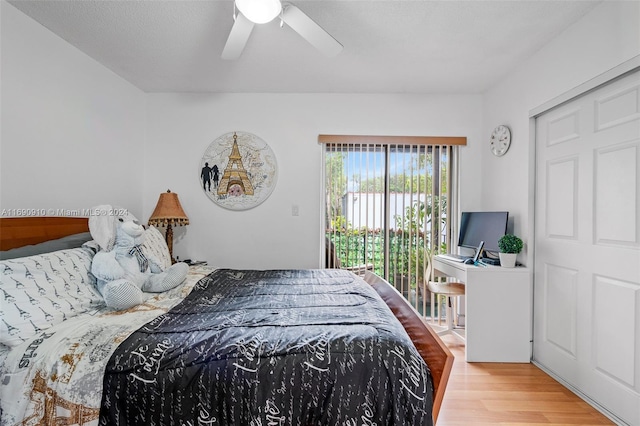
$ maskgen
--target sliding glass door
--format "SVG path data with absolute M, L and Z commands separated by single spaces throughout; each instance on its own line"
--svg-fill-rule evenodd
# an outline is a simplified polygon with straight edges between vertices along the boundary
M 420 311 L 427 315 L 427 308 L 430 304 L 425 283 L 429 278 L 431 255 L 446 251 L 450 235 L 452 166 L 456 149 L 454 145 L 438 145 L 422 143 L 409 144 L 388 142 L 376 138 L 370 143 L 360 140 L 356 143 L 345 141 L 325 144 L 325 233 L 328 250 L 327 266 L 350 269 L 358 273 L 370 270 L 388 280 Z

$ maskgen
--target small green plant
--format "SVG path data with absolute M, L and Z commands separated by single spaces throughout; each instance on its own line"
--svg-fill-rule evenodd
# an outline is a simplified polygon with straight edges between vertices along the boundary
M 514 235 L 510 234 L 506 234 L 499 239 L 498 245 L 500 252 L 505 253 L 516 253 L 514 254 L 520 253 L 523 247 L 523 241 L 518 237 Z

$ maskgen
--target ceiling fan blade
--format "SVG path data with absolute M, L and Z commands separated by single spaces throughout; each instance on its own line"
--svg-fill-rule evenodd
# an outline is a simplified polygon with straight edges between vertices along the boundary
M 336 55 L 342 51 L 343 47 L 340 43 L 297 7 L 291 4 L 283 4 L 282 20 L 289 26 L 298 33 L 306 40 L 325 55 L 330 57 Z
M 247 19 L 242 13 L 238 12 L 228 38 L 221 56 L 224 60 L 233 60 L 238 58 L 241 54 L 245 46 L 254 26 L 254 23 Z

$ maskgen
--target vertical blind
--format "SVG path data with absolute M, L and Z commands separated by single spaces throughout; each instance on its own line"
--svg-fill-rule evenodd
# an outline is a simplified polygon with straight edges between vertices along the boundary
M 321 135 L 318 140 L 325 145 L 325 232 L 327 248 L 327 266 L 350 269 L 360 273 L 371 270 L 389 281 L 425 316 L 428 304 L 425 281 L 429 279 L 431 256 L 446 250 L 450 243 L 452 208 L 456 147 L 466 144 L 466 138 L 390 137 L 340 136 Z

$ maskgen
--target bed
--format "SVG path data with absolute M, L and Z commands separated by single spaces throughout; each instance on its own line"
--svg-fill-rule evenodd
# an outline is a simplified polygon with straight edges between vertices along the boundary
M 267 271 L 216 269 L 205 266 L 192 267 L 182 286 L 149 298 L 143 304 L 119 313 L 105 308 L 84 271 L 91 259 L 91 247 L 86 246 L 30 257 L 1 261 L 0 322 L 5 321 L 14 286 L 28 286 L 22 329 L 0 324 L 0 397 L 0 424 L 221 424 L 282 425 L 429 424 L 436 421 L 453 361 L 452 353 L 391 285 L 368 270 L 363 279 L 346 270 L 277 270 Z M 87 218 L 1 218 L 0 223 L 0 252 L 68 237 L 87 232 Z M 45 273 L 56 297 L 40 282 L 32 275 Z M 40 321 L 46 312 L 51 317 L 45 328 Z

